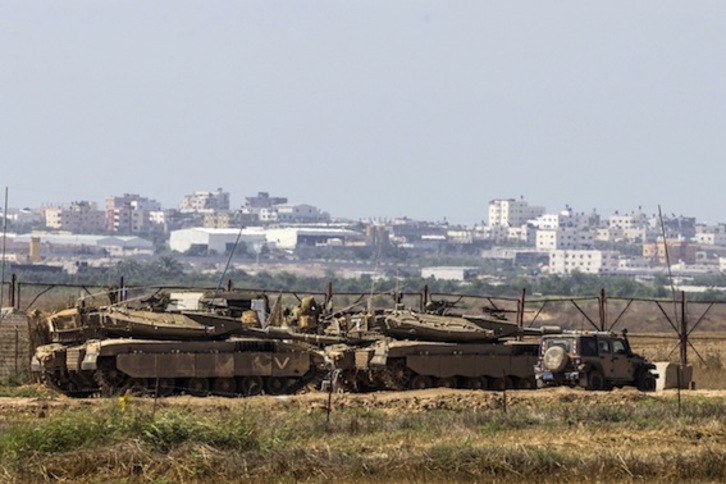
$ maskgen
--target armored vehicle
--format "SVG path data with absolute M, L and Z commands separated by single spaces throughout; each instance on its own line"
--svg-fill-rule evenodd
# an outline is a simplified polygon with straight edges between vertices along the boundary
M 344 388 L 352 390 L 399 390 L 438 387 L 481 389 L 534 388 L 535 382 L 533 369 L 538 357 L 538 341 L 518 341 L 517 337 L 540 334 L 548 329 L 525 330 L 512 323 L 475 316 L 445 316 L 407 311 L 394 311 L 375 320 L 372 324 L 381 336 L 372 340 L 362 339 L 359 345 L 332 345 L 327 348 L 326 354 L 340 374 L 340 382 Z
M 569 331 L 558 334 L 545 335 L 541 340 L 538 359 L 535 368 L 535 376 L 538 387 L 565 385 L 573 387 L 580 386 L 588 390 L 607 390 L 628 385 L 637 387 L 640 391 L 654 391 L 656 386 L 656 376 L 650 371 L 655 369 L 655 365 L 632 351 L 625 332 L 620 336 L 610 332 Z
M 152 392 L 161 395 L 183 392 L 194 395 L 253 395 L 263 392 L 270 394 L 292 393 L 314 380 L 325 366 L 323 353 L 294 334 L 280 327 L 272 331 L 261 327 L 259 315 L 252 309 L 236 312 L 242 297 L 238 293 L 233 300 L 237 306 L 225 304 L 219 315 L 208 310 L 171 313 L 149 309 L 136 309 L 118 305 L 95 309 L 76 308 L 63 311 L 48 318 L 47 328 L 51 343 L 38 347 L 32 361 L 31 369 L 42 376 L 47 384 L 69 395 L 84 396 L 95 393 L 113 394 L 130 390 L 134 392 Z M 219 306 L 219 297 L 214 296 L 215 305 Z

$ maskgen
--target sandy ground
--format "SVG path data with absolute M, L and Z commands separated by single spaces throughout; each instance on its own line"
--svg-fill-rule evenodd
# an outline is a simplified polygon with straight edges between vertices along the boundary
M 331 394 L 332 411 L 344 408 L 372 409 L 393 413 L 412 413 L 438 409 L 449 410 L 502 408 L 506 404 L 508 408 L 530 407 L 546 401 L 587 405 L 607 405 L 647 399 L 676 398 L 677 390 L 670 390 L 654 393 L 641 393 L 634 389 L 627 388 L 606 392 L 587 392 L 580 389 L 558 388 L 538 390 L 523 390 L 500 392 L 447 389 L 442 389 L 396 392 L 376 392 L 364 394 Z M 328 394 L 319 392 L 286 396 L 261 396 L 246 398 L 237 398 L 177 396 L 157 399 L 156 404 L 158 408 L 175 407 L 225 411 L 232 411 L 244 408 L 265 408 L 272 411 L 285 411 L 291 409 L 304 409 L 310 412 L 326 410 L 328 403 Z M 26 398 L 10 397 L 0 398 L 0 422 L 15 420 L 19 415 L 44 417 L 74 409 L 86 409 L 90 411 L 108 406 L 115 398 L 98 398 L 76 399 L 59 396 Z M 683 390 L 682 397 L 726 398 L 726 390 Z M 153 398 L 130 397 L 145 406 L 154 405 Z

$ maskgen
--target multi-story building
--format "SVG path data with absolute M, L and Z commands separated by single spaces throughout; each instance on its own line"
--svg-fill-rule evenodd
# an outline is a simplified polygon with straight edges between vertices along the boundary
M 644 212 L 639 211 L 626 214 L 620 214 L 617 212 L 609 217 L 605 225 L 598 230 L 597 240 L 611 242 L 623 242 L 642 243 L 651 240 L 657 236 L 655 232 L 657 226 L 654 222 L 653 218 L 647 216 Z
M 663 217 L 663 221 L 662 223 L 665 228 L 668 238 L 675 238 L 679 237 L 687 239 L 693 238 L 696 234 L 696 219 L 692 217 L 676 216 L 672 213 L 670 217 Z
M 277 215 L 274 207 L 287 204 L 288 199 L 283 197 L 270 197 L 269 192 L 258 192 L 257 196 L 251 197 L 245 197 L 245 205 L 234 215 L 234 222 L 241 225 L 252 224 L 260 222 L 272 222 L 276 221 Z
M 488 225 L 491 227 L 501 226 L 510 227 L 517 227 L 525 224 L 530 220 L 537 218 L 545 213 L 545 207 L 530 206 L 527 202 L 522 199 L 518 200 L 512 199 L 496 199 L 489 202 L 488 217 Z
M 570 227 L 566 226 L 552 229 L 541 229 L 536 231 L 536 250 L 541 251 L 564 250 L 585 250 L 592 249 L 594 245 L 595 231 L 588 228 Z
M 554 214 L 543 214 L 527 222 L 538 229 L 555 229 L 563 227 L 568 227 L 588 229 L 597 227 L 599 218 L 596 214 L 575 213 L 569 206 L 566 209 Z
M 45 223 L 48 228 L 72 232 L 73 233 L 97 233 L 105 231 L 105 216 L 103 211 L 98 210 L 96 202 L 78 201 L 62 207 L 48 207 L 44 209 Z
M 225 192 L 219 187 L 216 192 L 198 191 L 190 195 L 185 195 L 180 204 L 180 212 L 208 212 L 222 210 L 227 212 L 230 208 L 230 199 L 229 192 Z
M 551 274 L 568 274 L 576 271 L 589 274 L 606 274 L 614 272 L 618 270 L 620 254 L 616 251 L 584 250 L 556 250 L 550 252 L 549 270 Z
M 230 228 L 232 219 L 229 212 L 220 210 L 217 210 L 204 213 L 204 218 L 203 227 L 208 228 L 225 229 Z
M 635 212 L 628 214 L 624 214 L 622 215 L 617 212 L 610 216 L 607 221 L 608 227 L 615 229 L 616 228 L 623 230 L 648 228 L 649 224 L 649 217 L 642 212 Z
M 117 197 L 111 196 L 106 199 L 106 221 L 107 231 L 112 232 L 126 234 L 134 234 L 150 230 L 151 226 L 151 213 L 161 211 L 161 204 L 157 201 L 135 194 L 124 194 L 123 196 Z
M 722 246 L 726 246 L 726 225 L 722 224 L 714 226 L 698 225 L 696 228 L 696 233 L 693 240 L 697 243 L 703 245 Z
M 696 260 L 697 247 L 689 243 L 684 239 L 667 239 L 667 244 L 664 244 L 662 236 L 656 242 L 643 244 L 643 257 L 652 261 L 657 265 L 664 266 L 669 262 L 673 264 L 680 262 L 684 262 L 688 264 L 694 264 Z

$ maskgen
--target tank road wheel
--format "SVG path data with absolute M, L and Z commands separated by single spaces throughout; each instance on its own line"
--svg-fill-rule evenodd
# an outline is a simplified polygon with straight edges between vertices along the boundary
M 384 384 L 385 382 L 386 389 L 395 390 L 401 390 L 408 387 L 412 376 L 411 369 L 407 368 L 405 360 L 401 358 L 398 358 L 390 363 L 385 369 Z
M 239 379 L 238 390 L 243 396 L 253 396 L 258 395 L 262 392 L 263 386 L 262 378 L 259 376 L 244 376 Z
M 233 397 L 237 392 L 237 381 L 233 378 L 216 378 L 212 385 L 212 393 L 218 396 Z
M 125 392 L 130 377 L 115 367 L 115 358 L 103 358 L 98 363 L 97 369 L 94 375 L 95 380 L 100 388 L 101 396 L 110 396 Z
M 145 396 L 149 394 L 149 385 L 147 379 L 143 378 L 131 378 L 127 385 L 128 390 L 132 395 L 137 396 Z
M 157 380 L 152 380 L 152 388 L 154 388 L 157 397 L 164 397 L 172 395 L 177 389 L 176 384 L 176 380 L 173 378 L 160 378 Z
M 586 383 L 586 389 L 590 391 L 598 391 L 603 389 L 604 385 L 604 379 L 602 374 L 598 369 L 593 369 L 587 374 Z
M 480 377 L 478 378 L 467 378 L 465 381 L 465 385 L 467 389 L 476 390 L 480 390 L 487 389 L 488 385 L 487 377 Z
M 449 377 L 447 378 L 438 378 L 436 381 L 436 385 L 437 387 L 448 388 L 457 388 L 457 381 L 456 377 Z
M 204 397 L 209 395 L 210 384 L 208 378 L 190 378 L 187 383 L 186 388 L 189 394 L 195 396 Z
M 288 386 L 288 378 L 282 377 L 268 377 L 265 384 L 265 389 L 267 394 L 272 395 L 280 395 L 286 393 Z
M 72 391 L 72 385 L 65 375 L 64 375 L 58 370 L 54 370 L 52 371 L 47 371 L 43 373 L 43 379 L 46 385 L 47 386 L 62 393 L 67 394 Z
M 432 384 L 430 377 L 423 375 L 415 375 L 410 381 L 410 389 L 415 390 L 430 388 Z

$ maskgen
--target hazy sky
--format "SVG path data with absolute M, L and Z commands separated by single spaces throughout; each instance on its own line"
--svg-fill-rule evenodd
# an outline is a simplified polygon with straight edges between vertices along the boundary
M 726 220 L 726 2 L 680 1 L 374 1 L 39 1 L 0 1 L 0 187 L 9 186 L 11 208 L 89 199 L 101 203 L 107 195 L 130 192 L 157 199 L 167 207 L 176 207 L 184 194 L 221 187 L 230 192 L 234 208 L 259 191 L 318 206 L 336 216 L 357 218 L 398 216 L 472 224 L 485 219 L 488 200 L 523 196 L 531 203 L 556 211 L 568 204 L 578 211 L 620 212 L 638 209 L 688 215 L 713 223 Z

